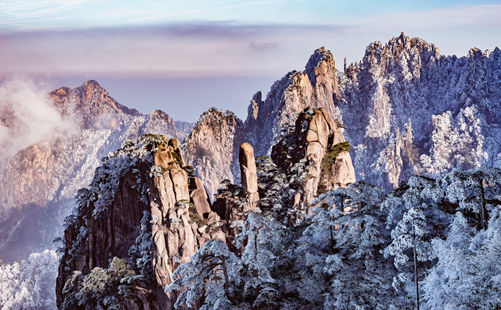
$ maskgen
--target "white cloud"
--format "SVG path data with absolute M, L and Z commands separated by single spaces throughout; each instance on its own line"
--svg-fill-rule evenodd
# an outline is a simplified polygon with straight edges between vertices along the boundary
M 0 165 L 12 155 L 21 150 L 33 144 L 50 139 L 61 134 L 66 134 L 72 132 L 77 128 L 72 121 L 63 119 L 60 114 L 50 102 L 47 91 L 42 89 L 29 80 L 17 78 L 7 81 L 0 86 Z

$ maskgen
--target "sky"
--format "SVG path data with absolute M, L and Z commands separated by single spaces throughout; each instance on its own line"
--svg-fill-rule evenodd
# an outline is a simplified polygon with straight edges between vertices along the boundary
M 212 106 L 233 111 L 240 117 L 245 119 L 249 102 L 255 92 L 260 90 L 266 95 L 273 82 L 292 70 L 303 70 L 308 58 L 317 47 L 324 46 L 333 52 L 337 67 L 341 70 L 344 58 L 350 63 L 361 59 L 368 44 L 374 41 L 386 42 L 403 32 L 413 37 L 420 37 L 438 46 L 444 55 L 453 54 L 464 57 L 470 48 L 491 49 L 501 44 L 501 1 L 439 0 L 406 1 L 330 0 L 204 0 L 137 1 L 123 0 L 0 0 L 0 80 L 5 81 L 18 76 L 32 78 L 48 90 L 62 86 L 76 87 L 89 79 L 95 79 L 120 103 L 147 113 L 160 108 L 177 120 L 194 121 L 198 115 Z

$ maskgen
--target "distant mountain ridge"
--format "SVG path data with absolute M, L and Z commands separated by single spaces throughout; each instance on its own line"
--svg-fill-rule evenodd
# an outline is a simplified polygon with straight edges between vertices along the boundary
M 291 71 L 272 85 L 265 99 L 260 91 L 253 96 L 249 105 L 247 118 L 240 132 L 235 133 L 236 138 L 250 142 L 255 148 L 257 156 L 269 154 L 271 145 L 277 142 L 303 109 L 309 106 L 324 108 L 332 118 L 346 127 L 345 136 L 353 148 L 351 152 L 358 181 L 362 180 L 389 189 L 394 188 L 414 174 L 431 175 L 447 172 L 454 168 L 468 169 L 482 166 L 501 167 L 501 124 L 499 120 L 501 115 L 501 52 L 499 48 L 483 52 L 473 47 L 466 57 L 442 56 L 436 46 L 418 38 L 411 38 L 403 33 L 384 44 L 375 41 L 367 47 L 364 58 L 358 62 L 346 65 L 343 72 L 337 71 L 332 53 L 323 47 L 316 50 L 309 59 L 303 72 Z M 239 179 L 239 171 L 231 168 L 229 159 L 221 174 L 231 175 L 235 181 Z M 209 167 L 193 164 L 200 172 Z M 187 138 L 186 144 L 197 137 L 193 134 Z M 214 186 L 208 190 L 213 194 L 218 186 Z M 217 152 L 205 156 L 218 157 Z M 239 155 L 234 152 L 233 160 Z

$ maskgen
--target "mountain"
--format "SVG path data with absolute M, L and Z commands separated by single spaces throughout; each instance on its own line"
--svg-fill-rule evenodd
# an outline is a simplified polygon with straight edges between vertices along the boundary
M 236 251 L 240 247 L 235 239 L 242 228 L 238 223 L 242 223 L 255 211 L 270 213 L 293 225 L 305 218 L 310 203 L 316 195 L 321 182 L 324 192 L 354 182 L 354 172 L 347 149 L 337 149 L 333 147 L 345 142 L 341 130 L 323 109 L 309 109 L 301 112 L 294 130 L 275 149 L 268 163 L 275 166 L 279 179 L 257 178 L 265 174 L 272 175 L 268 167 L 256 165 L 252 146 L 244 142 L 239 148 L 239 168 L 242 174 L 242 186 L 226 183 L 227 188 L 219 192 L 215 203 L 211 204 L 201 180 L 193 174 L 192 167 L 185 164 L 177 138 L 168 139 L 160 135 L 144 134 L 135 142 L 127 141 L 121 148 L 104 158 L 89 186 L 78 191 L 76 209 L 65 221 L 63 256 L 60 262 L 56 290 L 58 307 L 62 309 L 92 309 L 107 306 L 130 309 L 159 309 L 172 308 L 179 293 L 165 293 L 164 288 L 176 279 L 173 275 L 181 264 L 189 262 L 192 256 L 205 244 L 211 240 L 225 242 Z M 210 109 L 197 123 L 194 130 L 202 130 L 202 133 L 192 132 L 208 139 L 213 139 L 225 146 L 226 134 L 231 135 L 235 124 L 219 121 L 215 124 L 205 122 L 207 118 L 234 119 L 233 114 L 223 114 Z M 288 190 L 279 194 L 266 188 L 283 186 L 280 182 L 288 182 Z
M 222 180 L 227 179 L 238 183 L 240 174 L 236 165 L 238 161 L 238 147 L 244 140 L 254 146 L 257 155 L 267 155 L 271 150 L 271 146 L 277 142 L 288 128 L 293 126 L 300 112 L 309 107 L 325 109 L 334 120 L 340 120 L 340 115 L 338 109 L 334 104 L 334 99 L 339 91 L 335 68 L 335 63 L 331 53 L 322 47 L 311 56 L 304 72 L 291 71 L 280 80 L 273 84 L 264 102 L 261 92 L 257 92 L 253 97 L 248 109 L 248 114 L 245 124 L 230 112 L 210 110 L 203 114 L 184 143 L 189 162 L 193 165 L 203 181 L 208 187 L 210 195 L 214 196 Z M 191 156 L 195 156 L 195 148 L 204 154 L 198 157 L 199 161 L 191 160 Z M 199 142 L 207 136 L 207 141 Z
M 500 137 L 500 125 L 499 121 L 501 93 L 499 89 L 501 78 L 501 51 L 497 48 L 490 52 L 471 49 L 466 57 L 442 56 L 437 47 L 418 38 L 410 38 L 402 33 L 384 45 L 378 42 L 369 45 L 361 62 L 349 65 L 343 73 L 339 73 L 341 98 L 336 103 L 347 126 L 346 136 L 353 146 L 353 156 L 358 179 L 389 188 L 394 187 L 414 174 L 436 175 L 457 168 L 465 169 L 483 166 L 500 167 L 501 150 L 498 142 Z
M 240 178 L 240 174 L 238 164 L 238 152 L 240 144 L 244 142 L 243 134 L 244 130 L 242 121 L 233 113 L 229 111 L 220 111 L 214 108 L 212 108 L 200 115 L 191 132 L 186 138 L 182 146 L 183 151 L 187 163 L 193 166 L 207 188 L 211 198 L 214 197 L 223 180 L 228 179 L 232 181 L 236 181 Z
M 265 99 L 260 91 L 252 97 L 245 122 L 230 112 L 210 108 L 193 125 L 177 123 L 161 110 L 145 116 L 116 102 L 95 80 L 74 89 L 60 88 L 49 95 L 62 116 L 76 124 L 77 132 L 60 135 L 18 151 L 0 171 L 4 182 L 0 189 L 1 223 L 0 259 L 11 261 L 51 246 L 49 241 L 61 234 L 63 218 L 73 210 L 66 222 L 57 282 L 58 307 L 80 309 L 113 306 L 130 309 L 155 308 L 173 304 L 188 308 L 207 307 L 304 308 L 376 308 L 381 304 L 399 308 L 413 308 L 415 278 L 423 283 L 427 307 L 443 308 L 462 305 L 496 308 L 496 295 L 488 287 L 498 287 L 498 266 L 492 258 L 500 255 L 496 241 L 499 222 L 500 121 L 501 51 L 497 48 L 492 52 L 473 49 L 465 57 L 443 56 L 433 44 L 402 34 L 385 43 L 370 43 L 362 60 L 336 71 L 333 53 L 322 47 L 314 51 L 303 71 L 291 71 L 272 85 Z M 0 266 L 0 277 L 4 277 L 20 266 L 40 264 L 35 253 L 27 261 Z M 459 253 L 466 255 L 489 272 L 470 275 L 460 270 L 472 270 Z M 465 294 L 475 288 L 482 290 L 485 301 Z M 418 261 L 412 274 L 412 249 L 409 239 L 413 241 Z M 467 290 L 454 285 L 457 278 L 471 284 Z M 46 253 L 47 265 L 54 266 L 55 253 Z M 468 296 L 449 299 L 458 290 Z M 2 124 L 14 123 L 2 115 Z M 443 272 L 454 263 L 454 272 Z M 469 249 L 477 247 L 483 250 L 473 253 Z M 371 294 L 381 289 L 388 294 Z
M 338 83 L 333 55 L 323 47 L 314 52 L 308 61 L 305 70 L 301 72 L 293 71 L 288 73 L 281 79 L 273 84 L 264 101 L 263 102 L 261 92 L 257 92 L 253 97 L 248 108 L 248 114 L 245 124 L 246 139 L 257 145 L 256 154 L 261 155 L 267 154 L 282 132 L 294 124 L 299 114 L 307 107 L 322 108 L 335 120 L 340 120 L 340 115 L 334 101 L 339 92 Z
M 357 179 L 391 190 L 413 175 L 437 175 L 456 168 L 467 169 L 484 166 L 501 167 L 501 148 L 498 142 L 501 137 L 501 126 L 499 122 L 501 93 L 501 50 L 483 51 L 473 48 L 466 57 L 443 56 L 437 47 L 419 38 L 411 38 L 402 33 L 384 45 L 380 42 L 371 43 L 367 48 L 363 59 L 350 65 L 346 64 L 343 72 L 336 71 L 334 58 L 331 52 L 322 47 L 314 51 L 307 63 L 304 72 L 292 71 L 273 84 L 264 100 L 261 92 L 257 92 L 251 100 L 246 121 L 234 137 L 254 144 L 256 155 L 269 155 L 272 147 L 294 123 L 300 112 L 308 106 L 322 108 L 337 122 L 345 128 L 344 134 L 350 145 Z M 238 181 L 240 176 L 233 164 L 239 155 L 230 142 L 225 154 L 233 147 L 233 156 L 225 155 L 226 161 L 218 167 L 218 175 L 224 175 L 231 180 Z M 212 196 L 217 185 L 214 180 L 201 174 L 203 181 L 210 186 Z M 193 162 L 195 169 L 202 171 L 206 165 Z M 219 152 L 215 152 L 206 162 L 219 158 Z M 188 136 L 187 143 L 194 144 Z
M 62 233 L 61 226 L 63 219 L 70 213 L 74 203 L 74 196 L 78 189 L 88 184 L 92 178 L 95 169 L 100 163 L 100 159 L 119 147 L 127 139 L 135 139 L 144 133 L 159 133 L 172 137 L 183 138 L 184 134 L 178 130 L 173 120 L 164 112 L 157 110 L 148 115 L 143 115 L 118 103 L 95 81 L 88 81 L 73 89 L 63 87 L 52 91 L 49 95 L 50 101 L 65 119 L 76 124 L 76 131 L 66 135 L 56 135 L 52 138 L 30 146 L 18 152 L 8 159 L 4 169 L 0 169 L 1 176 L 4 181 L 0 189 L 0 232 L 3 237 L 0 241 L 0 259 L 6 262 L 26 257 L 30 253 L 52 247 L 52 240 Z

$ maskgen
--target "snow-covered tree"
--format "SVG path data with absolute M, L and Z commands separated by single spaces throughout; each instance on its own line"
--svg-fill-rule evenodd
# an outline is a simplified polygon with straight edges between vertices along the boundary
M 394 292 L 391 287 L 391 280 L 395 272 L 390 260 L 384 257 L 381 252 L 390 241 L 390 236 L 385 224 L 385 212 L 379 208 L 383 195 L 381 190 L 365 183 L 355 183 L 344 189 L 338 189 L 330 194 L 335 197 L 340 195 L 342 204 L 336 203 L 330 211 L 333 220 L 331 225 L 335 226 L 333 248 L 326 257 L 324 271 L 327 276 L 330 286 L 328 292 L 325 296 L 324 309 L 334 308 L 339 309 L 384 309 L 393 304 L 397 304 L 394 300 Z M 342 213 L 335 211 L 340 207 L 344 208 Z
M 25 260 L 8 264 L 0 264 L 0 308 L 5 310 L 30 309 L 56 309 L 55 298 L 55 284 L 57 273 L 57 266 L 58 262 L 56 252 L 52 250 L 46 250 L 40 253 L 33 253 Z
M 468 213 L 460 206 L 461 198 L 459 188 L 467 189 L 471 182 L 464 178 L 452 177 L 453 172 L 439 178 L 413 177 L 390 194 L 384 194 L 381 189 L 360 182 L 322 194 L 314 203 L 317 207 L 295 226 L 274 217 L 278 214 L 273 208 L 256 209 L 248 214 L 235 241 L 234 253 L 223 242 L 208 242 L 193 256 L 191 261 L 178 268 L 175 273 L 176 281 L 166 288 L 175 295 L 177 306 L 231 309 L 298 309 L 302 308 L 335 309 L 413 309 L 418 301 L 424 309 L 450 308 L 479 309 L 495 308 L 499 305 L 500 268 L 501 234 L 499 171 L 491 169 L 482 172 L 483 187 L 489 223 L 484 230 L 478 230 L 468 219 Z M 462 173 L 474 176 L 479 171 L 473 170 Z
M 388 208 L 389 214 L 387 221 L 387 228 L 391 229 L 391 243 L 385 248 L 384 253 L 386 257 L 393 257 L 394 264 L 398 271 L 398 275 L 394 278 L 393 285 L 398 291 L 405 292 L 415 300 L 417 309 L 420 305 L 419 282 L 429 265 L 436 258 L 431 246 L 431 239 L 442 234 L 450 221 L 449 217 L 437 206 L 444 194 L 433 179 L 421 177 L 412 177 L 405 187 L 393 194 L 388 196 L 383 204 L 383 208 Z
M 174 307 L 178 307 L 185 306 L 189 308 L 212 309 L 230 309 L 233 303 L 232 300 L 239 294 L 234 289 L 233 282 L 240 282 L 240 275 L 241 263 L 239 258 L 229 250 L 226 244 L 220 241 L 207 241 L 200 250 L 193 255 L 190 261 L 178 267 L 173 274 L 174 281 L 166 287 L 166 291 L 174 296 L 174 293 L 180 292 L 175 303 Z
M 458 115 L 454 118 L 451 111 L 447 111 L 440 115 L 432 115 L 432 128 L 433 126 L 431 156 L 426 155 L 422 155 L 420 159 L 426 173 L 437 174 L 448 171 L 452 168 L 461 169 L 466 169 L 477 168 L 486 163 L 488 156 L 484 149 L 485 138 L 482 132 L 485 122 L 478 114 L 477 108 L 472 106 L 467 106 L 459 111 Z
M 500 260 L 501 254 L 501 218 L 499 207 L 491 215 L 488 228 L 477 233 L 475 229 L 468 225 L 467 221 L 461 213 L 457 213 L 446 240 L 434 239 L 432 243 L 434 251 L 439 261 L 423 281 L 424 308 L 429 309 L 499 309 L 501 305 L 501 264 Z
M 456 170 L 442 177 L 442 182 L 447 194 L 447 200 L 458 205 L 458 209 L 473 219 L 476 226 L 481 229 L 485 229 L 487 225 L 489 212 L 497 206 L 501 205 L 501 171 L 498 169 L 478 169 L 474 170 L 465 170 L 467 171 Z
M 241 255 L 241 261 L 242 265 L 241 274 L 242 281 L 239 291 L 244 301 L 248 302 L 254 307 L 276 307 L 278 298 L 283 287 L 280 284 L 280 276 L 284 262 L 289 259 L 285 259 L 290 242 L 287 233 L 287 227 L 273 218 L 260 214 L 250 213 L 242 228 L 242 232 L 238 235 L 236 240 L 237 246 L 244 249 Z
M 65 282 L 63 292 L 67 295 L 60 306 L 61 309 L 80 309 L 84 310 L 97 309 L 111 309 L 115 310 L 128 308 L 129 299 L 134 299 L 142 294 L 149 295 L 143 291 L 148 291 L 141 284 L 142 277 L 133 270 L 126 260 L 114 257 L 110 261 L 108 268 L 94 267 L 90 273 L 85 275 L 78 271 L 74 271 L 73 275 Z

